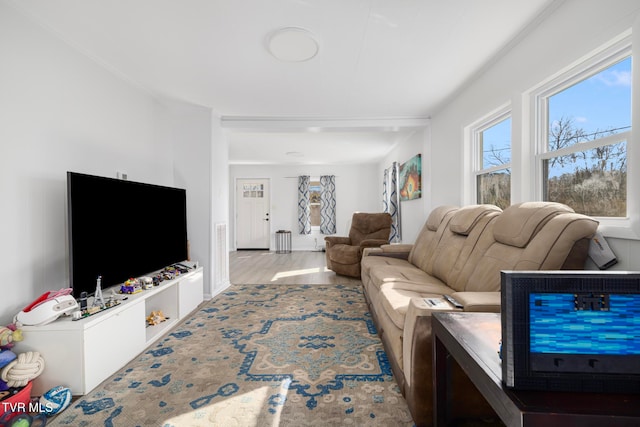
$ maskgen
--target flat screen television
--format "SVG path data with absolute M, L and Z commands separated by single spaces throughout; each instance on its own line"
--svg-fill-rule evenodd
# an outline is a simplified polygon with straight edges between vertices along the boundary
M 514 389 L 567 391 L 640 393 L 640 272 L 556 271 L 502 271 L 501 275 L 502 283 L 502 357 L 503 381 L 506 386 Z
M 97 279 L 100 275 L 103 289 L 120 284 L 130 278 L 149 274 L 176 263 L 187 260 L 188 256 L 187 241 L 186 190 L 182 189 L 77 173 L 67 172 L 67 183 L 70 285 L 77 299 L 83 291 L 90 295 L 95 292 Z

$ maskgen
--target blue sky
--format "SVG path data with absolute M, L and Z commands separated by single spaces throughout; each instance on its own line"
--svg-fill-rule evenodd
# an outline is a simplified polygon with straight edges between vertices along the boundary
M 603 71 L 549 98 L 549 120 L 550 124 L 563 117 L 571 119 L 575 127 L 580 128 L 589 133 L 599 130 L 615 128 L 624 128 L 631 125 L 631 58 L 627 58 Z M 485 154 L 482 167 L 489 167 L 493 164 L 487 155 L 491 147 L 509 162 L 511 121 L 508 119 L 483 132 L 484 150 Z
M 622 61 L 596 75 L 573 86 L 551 97 L 549 101 L 549 111 L 550 123 L 564 116 L 572 118 L 575 126 L 583 129 L 589 133 L 599 130 L 614 128 L 628 127 L 631 123 L 631 57 Z

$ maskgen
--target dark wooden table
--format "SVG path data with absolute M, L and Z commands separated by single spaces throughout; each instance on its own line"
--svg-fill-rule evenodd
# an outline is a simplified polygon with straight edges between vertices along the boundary
M 451 358 L 455 359 L 486 399 L 506 426 L 587 427 L 640 426 L 640 395 L 526 391 L 516 391 L 503 387 L 501 362 L 498 353 L 501 336 L 501 321 L 500 314 L 490 313 L 434 313 L 432 319 L 432 331 L 433 337 L 434 425 L 445 426 L 454 418 L 451 412 L 451 397 L 455 390 L 451 390 L 450 381 Z

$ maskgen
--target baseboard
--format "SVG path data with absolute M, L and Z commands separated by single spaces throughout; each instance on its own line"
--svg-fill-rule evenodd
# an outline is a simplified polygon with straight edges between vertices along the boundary
M 203 297 L 205 301 L 206 300 L 210 300 L 221 293 L 227 289 L 231 286 L 231 283 L 230 282 L 226 282 L 223 287 L 216 289 L 216 291 L 215 292 L 211 294 L 205 293 Z

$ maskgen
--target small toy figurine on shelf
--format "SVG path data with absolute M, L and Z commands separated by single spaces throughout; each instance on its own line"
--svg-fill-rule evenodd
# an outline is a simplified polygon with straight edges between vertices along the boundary
M 96 289 L 94 295 L 93 307 L 97 307 L 101 308 L 101 309 L 105 307 L 105 303 L 102 294 L 101 284 L 102 276 L 98 276 L 96 283 Z
M 133 294 L 137 293 L 142 291 L 142 287 L 139 280 L 135 278 L 131 278 L 124 282 L 120 289 L 120 293 Z
M 150 277 L 144 276 L 146 277 L 142 277 L 139 279 L 141 283 L 143 288 L 146 290 L 152 289 L 154 284 L 153 283 L 153 279 Z
M 147 317 L 147 321 L 148 325 L 153 326 L 158 324 L 166 320 L 166 318 L 161 310 L 157 310 L 159 311 L 152 311 L 150 315 Z
M 22 330 L 17 328 L 16 324 L 11 324 L 5 327 L 0 327 L 0 351 L 7 350 L 12 348 L 16 342 L 22 341 Z

